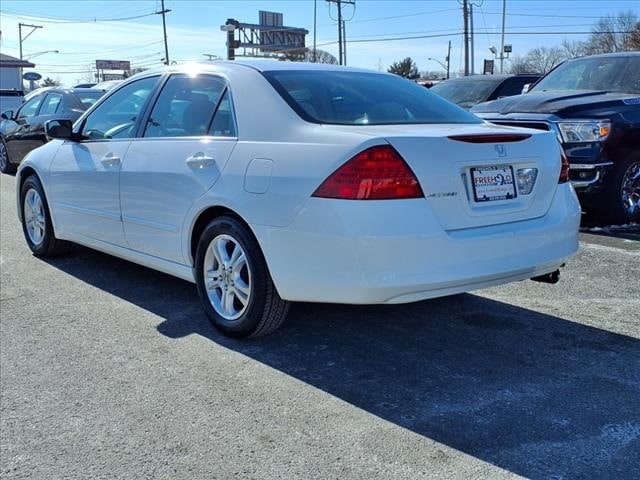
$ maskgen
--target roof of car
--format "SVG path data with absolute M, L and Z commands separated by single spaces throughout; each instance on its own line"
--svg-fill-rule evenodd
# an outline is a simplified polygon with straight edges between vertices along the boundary
M 44 93 L 76 93 L 74 94 L 89 92 L 99 93 L 103 93 L 102 89 L 75 87 L 71 88 L 65 87 L 53 87 L 51 88 L 47 88 L 46 90 L 38 91 L 37 94 Z M 36 94 L 36 91 L 32 92 Z
M 508 78 L 527 77 L 539 77 L 542 75 L 535 73 L 529 73 L 525 74 L 503 74 L 483 75 L 479 74 L 475 75 L 463 76 L 449 79 L 444 81 L 470 81 L 482 79 L 485 80 L 491 80 L 500 81 Z
M 579 57 L 575 57 L 569 60 L 577 60 L 586 58 L 603 57 L 623 57 L 640 56 L 640 51 L 625 51 L 623 52 L 604 53 L 600 54 L 588 55 Z
M 178 72 L 193 69 L 207 71 L 216 71 L 218 66 L 227 69 L 241 69 L 248 68 L 262 72 L 271 71 L 285 71 L 298 70 L 325 71 L 329 70 L 336 71 L 346 71 L 376 73 L 387 73 L 385 72 L 378 72 L 373 70 L 329 64 L 270 60 L 248 60 L 242 59 L 233 61 L 223 60 L 201 61 L 176 65 L 159 67 L 154 69 L 147 70 L 140 75 L 169 71 Z

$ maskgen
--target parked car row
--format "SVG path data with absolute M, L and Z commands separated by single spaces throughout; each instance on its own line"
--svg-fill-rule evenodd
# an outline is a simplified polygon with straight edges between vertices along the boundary
M 640 220 L 640 172 L 638 139 L 640 135 L 638 127 L 640 62 L 638 52 L 633 53 L 600 55 L 567 61 L 540 80 L 540 76 L 531 74 L 511 75 L 480 75 L 458 78 L 440 82 L 432 87 L 433 92 L 493 123 L 554 131 L 562 144 L 571 166 L 570 177 L 585 210 L 596 214 L 607 223 L 624 223 Z M 33 92 L 24 97 L 25 105 L 19 109 L 15 107 L 3 109 L 3 120 L 0 124 L 0 172 L 11 172 L 27 152 L 45 142 L 43 122 L 50 118 L 52 105 L 47 104 L 48 99 L 55 103 L 54 95 L 66 95 L 69 99 L 60 106 L 73 121 L 94 101 L 96 96 L 118 86 L 123 80 L 115 80 L 94 85 L 91 97 L 73 101 L 80 92 L 89 90 L 44 88 Z M 22 98 L 22 92 L 2 91 L 3 106 L 9 101 L 17 104 Z M 30 102 L 35 97 L 43 99 L 47 91 L 55 92 L 35 111 L 31 110 L 38 101 Z M 533 84 L 530 95 L 519 95 Z

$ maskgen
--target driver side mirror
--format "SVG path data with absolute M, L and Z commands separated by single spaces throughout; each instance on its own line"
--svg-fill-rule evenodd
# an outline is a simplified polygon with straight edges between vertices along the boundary
M 45 123 L 45 133 L 47 140 L 58 139 L 73 139 L 73 126 L 72 121 L 67 119 L 61 120 L 50 120 Z
M 6 111 L 5 111 L 0 114 L 0 118 L 6 120 L 11 120 L 13 117 L 14 112 L 12 110 L 8 110 Z
M 528 92 L 532 84 L 533 83 L 528 83 L 524 85 L 522 89 L 521 94 L 524 94 Z

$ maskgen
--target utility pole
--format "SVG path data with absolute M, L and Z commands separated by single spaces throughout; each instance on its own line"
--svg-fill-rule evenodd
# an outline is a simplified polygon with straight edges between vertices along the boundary
M 20 60 L 23 61 L 23 51 L 22 44 L 35 30 L 39 28 L 43 28 L 42 26 L 34 25 L 29 24 L 19 23 L 19 50 Z M 21 91 L 22 89 L 23 83 L 22 75 L 23 77 L 23 67 L 21 66 L 19 67 L 20 83 Z M 30 27 L 31 31 L 24 37 L 22 35 L 22 27 Z
M 464 58 L 465 62 L 464 75 L 467 76 L 469 75 L 469 36 L 468 13 L 468 0 L 463 0 L 463 6 L 464 28 Z
M 446 79 L 448 80 L 450 77 L 450 59 L 451 45 L 451 41 L 449 41 L 448 44 L 448 51 L 446 59 L 447 63 L 447 74 Z
M 502 23 L 501 39 L 500 58 L 500 71 L 501 75 L 503 73 L 504 55 L 504 46 L 505 28 L 506 6 L 506 0 L 503 0 Z
M 161 6 L 162 10 L 160 12 L 156 12 L 157 14 L 161 14 L 162 16 L 163 32 L 164 36 L 165 58 L 165 65 L 170 65 L 169 58 L 168 45 L 167 40 L 166 25 L 165 14 L 170 12 L 172 10 L 166 9 L 165 10 L 164 4 L 164 0 L 161 0 Z
M 313 34 L 313 63 L 317 63 L 317 45 L 316 41 L 317 21 L 317 0 L 314 0 L 314 18 L 313 23 L 314 21 Z
M 346 29 L 345 22 L 342 17 L 342 5 L 347 4 L 351 5 L 355 5 L 355 0 L 325 0 L 330 3 L 334 3 L 337 5 L 338 17 L 337 21 L 338 23 L 338 33 L 339 55 L 339 65 L 346 65 Z
M 344 20 L 342 26 L 343 32 L 342 30 L 343 48 L 343 65 L 347 66 L 347 59 L 346 38 L 346 26 Z
M 337 5 L 338 13 L 338 30 L 339 52 L 339 65 L 343 65 L 343 54 L 342 31 L 342 17 L 341 0 L 335 0 Z
M 473 7 L 474 5 L 472 1 L 469 5 L 470 29 L 470 67 L 471 75 L 475 75 L 474 58 L 475 54 L 474 45 L 474 34 L 473 11 Z

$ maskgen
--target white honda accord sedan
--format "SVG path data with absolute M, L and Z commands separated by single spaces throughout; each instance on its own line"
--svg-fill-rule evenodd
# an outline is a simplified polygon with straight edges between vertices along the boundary
M 75 242 L 195 283 L 208 318 L 225 335 L 243 337 L 267 334 L 282 325 L 291 301 L 373 304 L 404 303 L 532 278 L 556 282 L 558 270 L 578 248 L 579 205 L 568 178 L 568 167 L 554 133 L 491 125 L 412 82 L 390 74 L 335 66 L 268 61 L 256 62 L 237 61 L 175 66 L 136 75 L 106 95 L 74 124 L 62 119 L 49 121 L 46 130 L 52 141 L 28 154 L 17 174 L 19 214 L 29 248 L 38 256 L 58 255 Z

